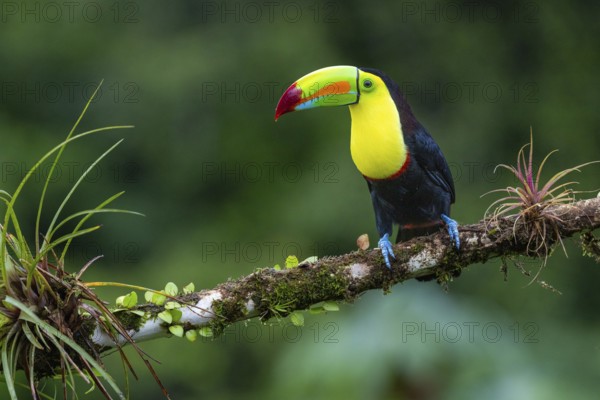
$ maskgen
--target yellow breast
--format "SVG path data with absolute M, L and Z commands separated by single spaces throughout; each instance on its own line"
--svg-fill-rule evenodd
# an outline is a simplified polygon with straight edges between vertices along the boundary
M 403 137 L 401 122 L 397 108 L 383 81 L 377 76 L 369 74 L 375 83 L 373 90 L 366 93 L 362 92 L 358 103 L 349 106 L 352 120 L 351 129 L 351 152 L 352 158 L 359 171 L 366 177 L 377 179 L 384 179 L 393 175 L 401 169 L 407 158 L 407 151 Z

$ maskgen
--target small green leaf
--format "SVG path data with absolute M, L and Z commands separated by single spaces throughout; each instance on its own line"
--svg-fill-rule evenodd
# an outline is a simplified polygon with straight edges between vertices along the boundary
M 130 313 L 141 317 L 145 317 L 146 315 L 146 313 L 144 311 L 140 310 L 132 310 L 128 312 L 130 312 Z
M 169 310 L 172 317 L 173 322 L 177 322 L 181 319 L 182 315 L 182 311 L 178 309 Z
M 170 310 L 181 308 L 181 304 L 177 302 L 173 301 L 169 301 L 165 303 L 164 308 Z
M 203 327 L 198 330 L 198 334 L 204 337 L 213 337 L 213 333 L 210 327 Z
M 124 304 L 125 295 L 124 295 L 117 297 L 115 302 L 117 307 L 124 307 L 123 302 Z
M 117 307 L 126 308 L 131 308 L 136 306 L 138 300 L 137 293 L 133 291 L 126 295 L 120 296 L 116 299 L 116 303 Z
M 164 293 L 153 293 L 152 299 L 151 301 L 152 303 L 157 305 L 160 306 L 164 304 L 167 298 Z
M 185 332 L 186 339 L 191 342 L 192 342 L 196 341 L 198 333 L 197 332 L 197 331 L 192 329 Z
M 175 336 L 179 337 L 183 337 L 184 333 L 184 329 L 183 326 L 179 325 L 173 325 L 169 326 L 169 328 L 170 333 L 171 333 Z
M 166 285 L 164 290 L 167 295 L 170 296 L 176 296 L 178 293 L 178 289 L 176 285 L 172 282 L 168 282 Z
M 302 313 L 298 312 L 294 312 L 290 314 L 290 319 L 293 325 L 299 327 L 305 326 L 304 325 L 304 316 Z
M 122 305 L 127 308 L 132 308 L 136 306 L 138 301 L 138 297 L 136 292 L 132 291 L 124 297 Z
M 312 314 L 319 314 L 326 313 L 327 309 L 326 311 L 325 306 L 326 302 L 319 302 L 314 304 L 309 307 L 309 312 Z
M 339 306 L 337 303 L 333 302 L 324 302 L 322 308 L 326 311 L 332 312 L 339 311 Z
M 307 264 L 314 263 L 318 261 L 318 257 L 316 256 L 311 256 L 302 261 L 300 264 Z
M 183 290 L 183 294 L 190 294 L 194 292 L 195 292 L 195 286 L 193 282 L 190 282 L 188 285 L 184 286 L 182 290 Z
M 278 271 L 281 270 L 281 266 L 278 264 L 276 264 L 273 268 Z
M 311 309 L 322 308 L 324 302 L 317 302 L 319 303 L 315 303 L 311 305 L 310 306 L 309 308 Z
M 298 264 L 298 259 L 295 255 L 291 255 L 287 257 L 285 261 L 285 267 L 288 269 L 296 267 Z
M 145 301 L 148 302 L 153 302 L 152 299 L 153 301 L 154 292 L 148 291 L 147 290 L 144 294 Z
M 173 318 L 170 311 L 164 310 L 156 316 L 168 324 L 171 324 L 173 320 Z

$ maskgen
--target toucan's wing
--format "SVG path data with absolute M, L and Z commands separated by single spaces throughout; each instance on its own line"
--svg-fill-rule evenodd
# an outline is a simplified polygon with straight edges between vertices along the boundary
M 429 134 L 423 127 L 420 127 L 413 133 L 411 155 L 435 185 L 436 185 L 451 195 L 451 203 L 455 202 L 455 191 L 454 184 L 451 172 L 446 160 L 441 150 L 437 144 Z

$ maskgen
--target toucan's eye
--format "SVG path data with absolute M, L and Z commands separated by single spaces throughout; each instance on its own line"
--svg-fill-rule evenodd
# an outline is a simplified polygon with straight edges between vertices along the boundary
M 365 89 L 369 89 L 373 87 L 373 82 L 369 79 L 365 79 L 363 82 L 363 86 Z

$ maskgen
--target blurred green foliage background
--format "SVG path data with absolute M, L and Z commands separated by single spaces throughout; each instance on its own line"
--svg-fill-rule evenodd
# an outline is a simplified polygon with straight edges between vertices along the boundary
M 98 81 L 105 79 L 100 94 L 83 121 L 81 130 L 115 124 L 134 124 L 136 129 L 92 137 L 69 148 L 45 208 L 49 213 L 92 160 L 122 136 L 127 140 L 90 176 L 65 213 L 89 208 L 116 191 L 127 190 L 117 206 L 143 212 L 147 217 L 101 216 L 103 229 L 74 245 L 67 268 L 74 271 L 97 254 L 105 255 L 84 276 L 90 281 L 117 281 L 160 288 L 168 281 L 204 288 L 284 261 L 288 253 L 300 256 L 336 254 L 355 250 L 355 239 L 364 232 L 377 239 L 368 189 L 349 158 L 349 112 L 340 108 L 290 115 L 274 124 L 273 115 L 278 97 L 293 80 L 320 67 L 342 64 L 374 67 L 384 70 L 403 87 L 416 115 L 440 144 L 452 168 L 458 196 L 452 215 L 461 223 L 477 222 L 495 197 L 479 197 L 492 189 L 514 183 L 506 172 L 493 173 L 495 164 L 513 163 L 532 126 L 538 163 L 549 150 L 560 149 L 547 166 L 547 173 L 600 158 L 599 68 L 600 2 L 392 1 L 385 2 L 305 0 L 286 2 L 250 1 L 2 1 L 0 16 L 0 142 L 1 188 L 10 192 L 32 164 L 67 133 Z M 530 282 L 509 263 L 509 279 L 505 283 L 497 260 L 467 269 L 446 294 L 436 285 L 410 282 L 394 287 L 388 296 L 373 291 L 335 314 L 307 316 L 304 328 L 295 328 L 285 321 L 262 325 L 255 321 L 231 327 L 221 339 L 193 343 L 172 339 L 144 343 L 142 348 L 159 361 L 155 368 L 174 399 L 334 398 L 481 399 L 529 398 L 588 399 L 597 396 L 600 366 L 599 269 L 573 242 L 567 241 L 568 258 L 557 250 L 541 277 L 562 292 L 561 296 Z M 163 395 L 143 366 L 133 355 L 140 378 L 130 384 L 133 399 L 161 399 Z M 43 171 L 25 193 L 19 208 L 23 225 L 32 232 Z M 575 177 L 582 190 L 598 190 L 598 166 L 591 166 Z M 122 370 L 116 355 L 105 359 L 117 377 Z M 124 290 L 103 289 L 99 293 L 112 300 Z M 526 268 L 536 272 L 537 263 L 526 262 Z M 81 398 L 100 398 L 99 392 Z

